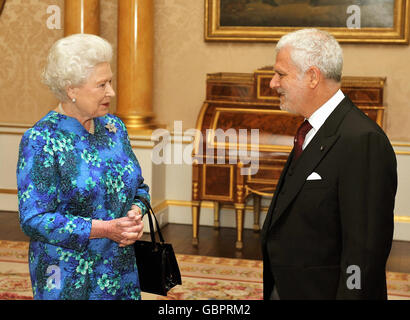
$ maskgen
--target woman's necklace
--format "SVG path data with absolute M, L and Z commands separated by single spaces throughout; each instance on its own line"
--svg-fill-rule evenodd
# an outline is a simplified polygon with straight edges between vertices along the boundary
M 90 134 L 94 134 L 95 129 L 94 125 L 94 121 L 93 119 L 89 120 L 91 121 L 90 128 L 88 131 Z M 67 116 L 67 115 L 64 110 L 61 103 L 59 103 L 58 108 L 59 112 L 62 114 Z

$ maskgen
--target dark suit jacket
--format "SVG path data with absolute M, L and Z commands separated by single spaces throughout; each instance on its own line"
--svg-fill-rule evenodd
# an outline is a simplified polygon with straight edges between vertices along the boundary
M 261 236 L 264 265 L 263 273 L 264 287 L 264 299 L 268 299 L 275 284 L 281 299 L 387 299 L 386 287 L 385 266 L 391 248 L 393 232 L 393 213 L 397 182 L 396 157 L 391 145 L 383 130 L 352 103 L 346 96 L 328 118 L 302 153 L 297 162 L 292 162 L 293 150 L 290 155 L 281 176 L 262 229 Z M 313 171 L 321 175 L 321 180 L 305 180 Z

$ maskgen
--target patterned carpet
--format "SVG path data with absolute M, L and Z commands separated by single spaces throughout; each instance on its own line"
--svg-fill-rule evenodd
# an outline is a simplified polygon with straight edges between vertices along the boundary
M 147 300 L 257 300 L 262 299 L 262 262 L 256 260 L 234 259 L 177 254 L 177 257 L 182 275 L 183 284 L 174 288 L 169 292 L 167 297 L 153 295 L 142 292 L 142 299 Z M 32 299 L 31 283 L 28 271 L 27 254 L 28 246 L 27 242 L 0 241 L 0 300 L 24 300 Z M 394 300 L 410 300 L 410 274 L 388 272 L 387 276 L 389 299 Z

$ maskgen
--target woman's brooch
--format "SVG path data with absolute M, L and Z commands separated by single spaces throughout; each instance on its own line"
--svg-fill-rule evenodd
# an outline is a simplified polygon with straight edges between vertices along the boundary
M 116 133 L 117 129 L 114 124 L 110 123 L 109 123 L 105 125 L 105 128 L 109 130 L 109 132 L 113 132 Z

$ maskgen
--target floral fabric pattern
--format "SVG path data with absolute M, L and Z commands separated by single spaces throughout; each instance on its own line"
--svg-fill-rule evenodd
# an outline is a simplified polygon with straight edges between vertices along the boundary
M 23 135 L 20 145 L 17 169 L 17 175 L 20 223 L 23 230 L 31 239 L 28 259 L 34 299 L 96 299 L 100 300 L 113 299 L 140 299 L 141 296 L 133 246 L 119 247 L 117 243 L 106 238 L 96 239 L 89 239 L 93 219 L 108 220 L 124 217 L 133 204 L 138 205 L 145 215 L 147 208 L 137 199 L 142 196 L 149 201 L 149 188 L 144 182 L 139 164 L 132 150 L 125 126 L 120 119 L 110 114 L 94 119 L 95 133 L 90 135 L 76 119 L 51 111 Z M 107 124 L 113 125 L 117 128 L 116 132 L 106 129 Z

